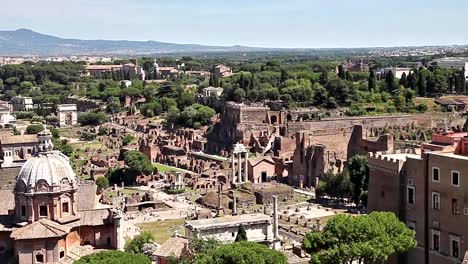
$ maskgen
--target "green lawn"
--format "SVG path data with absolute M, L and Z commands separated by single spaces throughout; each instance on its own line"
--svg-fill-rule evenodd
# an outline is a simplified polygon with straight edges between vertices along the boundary
M 158 163 L 154 163 L 154 165 L 158 170 L 159 173 L 170 172 L 183 172 L 185 171 L 176 167 L 166 165 Z
M 144 223 L 136 225 L 144 231 L 149 231 L 154 235 L 156 243 L 161 244 L 170 238 L 176 230 L 180 234 L 184 234 L 184 219 L 174 219 L 172 220 L 161 221 Z

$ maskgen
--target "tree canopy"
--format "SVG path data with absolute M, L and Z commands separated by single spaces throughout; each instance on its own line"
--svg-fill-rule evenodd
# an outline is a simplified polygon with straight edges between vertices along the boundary
M 344 214 L 338 215 L 328 221 L 323 231 L 309 233 L 304 237 L 303 244 L 303 248 L 312 255 L 311 263 L 322 264 L 347 263 L 379 263 L 386 261 L 391 255 L 405 252 L 416 247 L 415 232 L 411 230 L 392 213 L 388 212 L 374 212 L 368 215 L 353 216 Z
M 126 264 L 130 263 L 141 264 L 151 264 L 151 260 L 146 256 L 139 254 L 135 254 L 113 250 L 111 251 L 102 251 L 85 256 L 74 262 L 74 264 Z
M 151 233 L 146 231 L 147 232 L 143 232 L 127 242 L 125 245 L 125 251 L 130 253 L 137 254 L 142 254 L 144 253 L 143 249 L 145 245 L 146 244 L 150 244 L 154 243 L 154 237 Z
M 153 173 L 154 169 L 154 168 L 151 162 L 147 156 L 143 153 L 139 151 L 126 151 L 124 155 L 124 160 L 126 165 L 132 170 L 139 174 L 144 174 L 149 175 Z
M 280 252 L 269 248 L 264 245 L 252 242 L 241 241 L 230 244 L 223 245 L 213 250 L 201 254 L 196 257 L 193 263 L 200 264 L 241 263 L 252 264 L 256 263 L 261 264 L 287 264 L 287 258 Z

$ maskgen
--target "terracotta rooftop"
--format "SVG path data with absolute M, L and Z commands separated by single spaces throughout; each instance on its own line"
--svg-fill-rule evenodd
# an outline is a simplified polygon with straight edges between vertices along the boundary
M 37 135 L 15 135 L 13 136 L 6 136 L 0 137 L 0 144 L 5 144 L 3 145 L 12 144 L 19 144 L 36 143 L 38 142 Z
M 41 220 L 17 229 L 14 229 L 12 233 L 11 232 L 11 237 L 16 240 L 21 240 L 38 239 L 60 237 L 64 236 L 69 233 L 71 228 L 67 226 L 61 225 L 50 220 L 44 219 Z
M 188 239 L 180 237 L 171 237 L 158 248 L 158 249 L 152 254 L 156 256 L 167 257 L 173 256 L 178 257 L 182 255 L 184 248 L 188 245 L 189 241 Z

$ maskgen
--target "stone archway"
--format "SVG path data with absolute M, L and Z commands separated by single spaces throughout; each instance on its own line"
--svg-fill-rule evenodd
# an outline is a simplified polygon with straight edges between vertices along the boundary
M 74 125 L 73 124 L 73 116 L 71 112 L 69 112 L 65 114 L 65 125 L 70 126 Z

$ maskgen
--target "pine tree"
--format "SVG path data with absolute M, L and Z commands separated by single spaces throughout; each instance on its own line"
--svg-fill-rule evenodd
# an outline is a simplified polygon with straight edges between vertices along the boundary
M 399 82 L 399 85 L 401 85 L 405 87 L 406 88 L 408 87 L 408 83 L 407 76 L 405 72 L 404 71 Z
M 376 79 L 375 74 L 373 70 L 371 70 L 369 75 L 368 82 L 368 87 L 369 91 L 374 91 L 376 87 Z
M 239 228 L 235 241 L 236 242 L 243 241 L 247 241 L 248 239 L 247 240 L 247 235 L 245 229 L 243 225 L 240 225 Z

